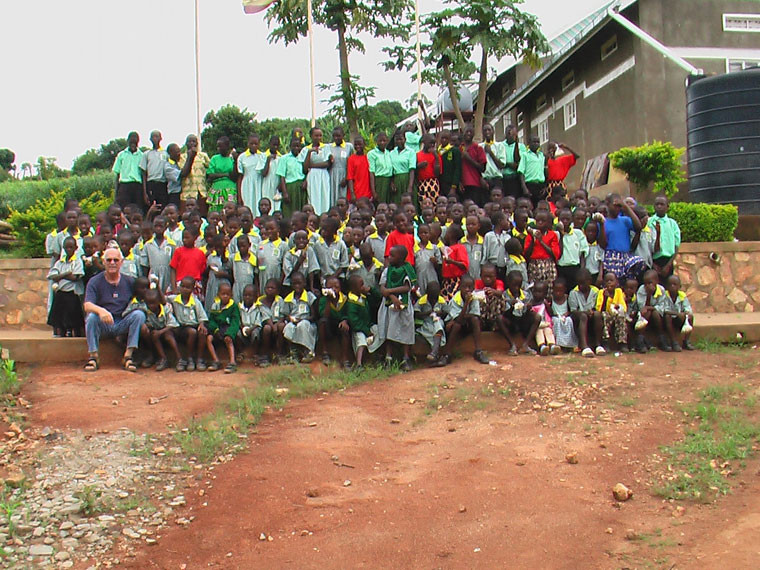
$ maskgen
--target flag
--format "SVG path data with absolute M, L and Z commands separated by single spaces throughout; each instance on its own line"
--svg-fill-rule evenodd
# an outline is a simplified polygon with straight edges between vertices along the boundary
M 276 0 L 242 0 L 243 7 L 246 14 L 254 14 L 265 10 L 268 6 L 272 4 Z

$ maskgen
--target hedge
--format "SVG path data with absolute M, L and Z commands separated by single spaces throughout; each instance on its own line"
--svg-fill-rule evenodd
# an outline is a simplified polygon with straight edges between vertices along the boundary
M 59 178 L 41 181 L 36 180 L 28 181 L 24 180 L 0 183 L 0 218 L 6 218 L 12 210 L 23 212 L 31 207 L 38 201 L 48 198 L 55 192 L 64 191 L 64 198 L 74 198 L 80 200 L 98 193 L 104 196 L 113 196 L 114 174 L 108 171 L 103 171 L 83 176 L 74 176 L 67 178 Z
M 725 205 L 698 203 L 672 202 L 668 215 L 678 223 L 681 231 L 682 242 L 714 242 L 733 241 L 735 231 L 738 225 L 738 208 L 733 205 Z

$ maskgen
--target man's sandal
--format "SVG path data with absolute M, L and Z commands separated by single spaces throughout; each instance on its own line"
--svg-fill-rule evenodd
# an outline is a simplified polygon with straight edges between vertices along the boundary
M 137 367 L 134 362 L 132 358 L 133 357 L 124 357 L 122 361 L 123 369 L 126 371 L 132 372 L 136 372 L 137 371 Z
M 93 372 L 98 370 L 99 368 L 99 362 L 97 358 L 91 357 L 87 360 L 87 361 L 84 367 L 84 370 L 88 372 Z

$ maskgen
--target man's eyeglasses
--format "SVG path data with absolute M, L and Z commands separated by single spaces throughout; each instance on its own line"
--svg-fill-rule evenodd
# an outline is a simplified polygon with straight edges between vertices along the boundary
M 105 263 L 118 263 L 120 260 L 117 258 L 107 258 L 103 261 L 105 261 Z

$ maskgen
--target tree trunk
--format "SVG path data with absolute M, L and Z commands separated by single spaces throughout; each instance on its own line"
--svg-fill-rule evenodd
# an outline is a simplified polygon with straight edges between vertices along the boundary
M 455 86 L 451 72 L 450 65 L 446 63 L 443 68 L 445 78 L 452 104 L 460 129 L 464 127 L 465 122 L 463 118 L 459 104 L 458 94 L 456 86 Z
M 479 74 L 478 96 L 474 118 L 474 130 L 475 140 L 479 142 L 482 141 L 482 130 L 484 122 L 488 77 L 488 52 L 485 46 L 482 46 L 482 55 Z
M 340 72 L 341 88 L 344 105 L 345 115 L 348 122 L 350 136 L 349 140 L 353 141 L 358 135 L 358 114 L 354 106 L 351 91 L 351 83 L 348 59 L 348 50 L 345 38 L 345 26 L 341 23 L 337 29 L 339 42 L 338 44 L 339 50 Z

